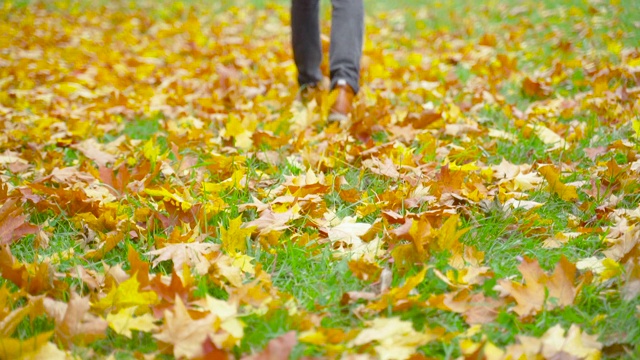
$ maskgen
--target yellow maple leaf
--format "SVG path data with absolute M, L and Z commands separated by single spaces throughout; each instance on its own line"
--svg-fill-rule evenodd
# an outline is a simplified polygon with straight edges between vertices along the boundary
M 241 215 L 235 218 L 230 220 L 229 225 L 227 229 L 223 228 L 221 230 L 221 234 L 222 248 L 230 254 L 234 255 L 238 253 L 245 253 L 247 248 L 247 238 L 252 234 L 253 227 L 242 228 L 242 222 Z
M 421 271 L 413 276 L 407 278 L 403 286 L 390 289 L 387 293 L 383 294 L 380 300 L 369 305 L 367 307 L 378 312 L 386 309 L 390 306 L 394 306 L 398 303 L 408 300 L 411 291 L 417 287 L 423 281 L 427 271 L 427 267 L 424 267 Z
M 214 323 L 214 327 L 217 332 L 211 338 L 214 344 L 220 348 L 230 349 L 239 344 L 244 335 L 244 329 L 245 325 L 238 317 L 238 305 L 223 300 L 217 299 L 207 295 L 203 302 L 203 308 L 207 309 L 211 314 L 215 315 L 216 319 Z
M 566 201 L 573 201 L 578 200 L 577 188 L 574 186 L 566 185 L 560 181 L 560 175 L 553 165 L 544 165 L 539 168 L 538 172 L 547 180 L 550 192 L 557 194 L 560 198 Z
M 439 335 L 431 331 L 423 333 L 414 330 L 411 322 L 401 320 L 397 317 L 391 318 L 377 318 L 372 321 L 370 327 L 363 330 L 350 343 L 351 346 L 359 346 L 372 343 L 376 352 L 380 359 L 385 360 L 395 359 L 396 360 L 402 360 L 407 359 L 416 352 L 417 347 L 424 345 L 429 342 L 437 339 Z
M 149 291 L 140 292 L 139 287 L 139 283 L 135 275 L 122 283 L 118 286 L 114 286 L 110 291 L 107 296 L 99 300 L 97 303 L 93 304 L 93 307 L 102 311 L 109 309 L 109 310 L 120 309 L 135 306 L 149 306 L 157 303 L 158 298 L 155 292 Z
M 298 339 L 299 341 L 304 343 L 317 345 L 321 346 L 327 344 L 327 336 L 322 332 L 318 330 L 310 330 L 300 333 Z
M 253 264 L 251 262 L 255 259 L 245 254 L 235 254 L 237 255 L 233 257 L 233 266 L 235 266 L 245 272 L 251 274 L 255 274 L 255 268 Z
M 158 156 L 160 155 L 161 149 L 155 144 L 153 139 L 150 139 L 144 144 L 143 149 L 143 154 L 145 158 L 146 158 L 154 164 L 157 160 Z
M 245 132 L 246 130 L 243 125 L 242 122 L 239 117 L 232 114 L 230 114 L 228 120 L 225 125 L 225 135 L 229 137 L 236 137 Z
M 632 120 L 632 127 L 635 133 L 636 138 L 640 138 L 640 120 L 636 119 L 634 120 Z
M 191 202 L 185 197 L 187 196 L 182 196 L 177 193 L 173 193 L 168 190 L 164 188 L 158 189 L 144 189 L 145 193 L 151 196 L 158 197 L 162 197 L 164 201 L 170 201 L 181 208 L 184 211 L 189 210 L 193 206 Z
M 552 130 L 540 123 L 533 125 L 529 125 L 529 128 L 532 128 L 536 136 L 543 142 L 548 145 L 554 145 L 554 148 L 559 148 L 561 149 L 566 147 L 567 145 L 566 141 L 559 135 Z
M 150 332 L 156 329 L 158 327 L 154 324 L 155 319 L 151 314 L 147 313 L 140 316 L 134 316 L 137 307 L 129 307 L 120 310 L 115 314 L 108 314 L 106 319 L 110 327 L 118 334 L 131 338 L 132 335 L 131 330 L 137 330 L 145 332 Z
M 31 358 L 38 359 L 42 358 L 51 359 L 64 359 L 64 356 L 40 357 L 40 353 L 47 352 L 44 354 L 51 354 L 51 349 L 49 340 L 54 332 L 46 332 L 27 339 L 19 339 L 4 337 L 0 337 L 0 359 L 16 359 Z M 53 347 L 61 353 L 54 344 Z
M 459 230 L 457 229 L 459 217 L 458 215 L 453 215 L 447 219 L 440 229 L 437 230 L 437 234 L 438 236 L 437 240 L 438 250 L 449 250 L 454 255 L 461 255 L 463 246 L 459 241 L 460 237 L 470 230 L 470 228 L 461 229 Z
M 619 263 L 614 260 L 609 258 L 602 259 L 602 265 L 604 268 L 600 275 L 601 281 L 605 281 L 615 277 L 621 274 L 623 270 L 623 268 Z

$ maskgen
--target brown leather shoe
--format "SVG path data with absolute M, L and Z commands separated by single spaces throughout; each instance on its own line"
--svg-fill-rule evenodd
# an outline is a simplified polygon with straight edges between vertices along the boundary
M 308 84 L 302 86 L 299 90 L 297 95 L 296 100 L 302 103 L 302 104 L 306 104 L 314 100 L 319 104 L 321 100 L 322 96 L 322 87 L 317 84 Z
M 355 96 L 354 90 L 343 80 L 339 80 L 337 84 L 328 97 L 333 101 L 328 118 L 328 122 L 342 122 L 348 120 L 348 117 L 351 112 L 353 100 Z

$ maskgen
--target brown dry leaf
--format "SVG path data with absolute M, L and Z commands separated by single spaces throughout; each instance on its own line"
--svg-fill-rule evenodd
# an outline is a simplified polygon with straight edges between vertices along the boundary
M 44 306 L 48 315 L 55 319 L 56 323 L 55 331 L 56 339 L 68 348 L 78 344 L 89 344 L 96 340 L 106 336 L 106 330 L 109 324 L 105 320 L 89 313 L 90 307 L 89 299 L 81 297 L 73 292 L 68 303 L 52 300 L 47 297 L 44 301 Z
M 401 176 L 398 170 L 397 166 L 391 159 L 387 158 L 383 161 L 376 157 L 362 161 L 362 166 L 367 168 L 375 174 L 382 175 L 393 179 L 397 179 Z
M 157 256 L 153 261 L 153 266 L 157 266 L 161 261 L 172 260 L 174 271 L 180 274 L 185 263 L 190 268 L 194 269 L 199 274 L 207 274 L 210 264 L 207 259 L 206 255 L 220 250 L 220 244 L 190 242 L 192 243 L 187 243 L 167 244 L 163 248 L 151 251 L 146 254 L 150 255 Z
M 487 297 L 482 293 L 478 293 L 472 294 L 468 289 L 464 289 L 457 292 L 438 295 L 431 295 L 429 302 L 432 306 L 462 314 L 465 320 L 469 325 L 482 324 L 488 323 L 494 321 L 497 317 L 499 313 L 499 308 L 504 305 L 504 301 Z
M 117 160 L 115 156 L 102 150 L 102 145 L 93 138 L 89 138 L 74 146 L 73 147 L 81 152 L 88 158 L 92 160 L 99 166 L 105 166 L 113 163 Z
M 107 253 L 115 248 L 124 238 L 124 233 L 116 231 L 105 234 L 101 233 L 98 236 L 101 240 L 99 248 L 94 250 L 88 251 L 85 253 L 84 257 L 90 260 L 99 260 L 103 258 Z
M 244 224 L 244 227 L 249 228 L 254 228 L 260 233 L 268 233 L 272 231 L 277 231 L 286 229 L 290 226 L 286 225 L 290 221 L 300 217 L 301 216 L 291 210 L 284 212 L 275 212 L 269 208 L 262 211 L 257 219 Z
M 510 296 L 516 301 L 516 305 L 513 309 L 522 319 L 536 314 L 545 307 L 551 309 L 557 307 L 563 307 L 572 305 L 583 284 L 574 285 L 575 283 L 576 267 L 563 256 L 551 276 L 547 275 L 540 267 L 537 260 L 533 260 L 526 257 L 518 267 L 525 281 L 524 284 L 502 279 L 498 280 L 498 284 L 497 288 L 502 291 L 502 296 Z M 589 282 L 589 276 L 583 280 Z M 548 292 L 548 298 L 545 297 Z
M 242 360 L 275 360 L 288 359 L 294 347 L 297 343 L 296 331 L 290 331 L 270 341 L 265 349 L 261 353 L 243 357 Z
M 173 355 L 177 358 L 184 357 L 188 359 L 198 358 L 202 355 L 204 350 L 203 346 L 206 340 L 215 333 L 215 329 L 214 324 L 217 318 L 212 314 L 204 314 L 195 319 L 190 315 L 182 300 L 178 297 L 176 297 L 174 306 L 172 311 L 166 310 L 164 314 L 164 322 L 160 328 L 160 332 L 152 336 L 162 342 L 173 346 Z
M 26 316 L 33 318 L 39 315 L 44 311 L 43 306 L 43 301 L 42 297 L 36 297 L 31 299 L 25 306 L 15 309 L 6 314 L 0 314 L 4 316 L 2 320 L 0 320 L 0 338 L 9 338 L 15 331 L 18 326 Z M 6 291 L 5 286 L 1 290 Z
M 562 359 L 595 360 L 600 359 L 601 354 L 602 344 L 597 341 L 597 337 L 583 333 L 577 325 L 572 324 L 567 333 L 559 324 L 548 329 L 540 339 L 521 335 L 517 336 L 517 343 L 507 347 L 505 356 L 508 358 L 520 359 L 518 358 L 536 358 L 541 357 L 545 359 Z
M 54 290 L 58 285 L 60 291 L 65 288 L 54 278 L 52 266 L 47 261 L 39 263 L 30 263 L 24 264 L 17 261 L 10 251 L 9 246 L 4 245 L 0 245 L 0 275 L 5 279 L 9 280 L 28 293 L 34 295 Z
M 640 242 L 640 225 L 636 224 L 630 224 L 626 218 L 620 218 L 614 226 L 610 227 L 610 232 L 604 242 L 609 246 L 603 253 L 609 258 L 618 261 L 627 257 L 633 257 L 629 255 L 640 252 L 638 245 Z
M 353 259 L 348 262 L 349 268 L 354 275 L 359 279 L 365 281 L 370 281 L 374 282 L 378 280 L 383 269 L 376 263 L 368 260 L 364 258 L 359 259 Z
M 26 235 L 35 233 L 40 229 L 36 226 L 26 222 L 26 217 L 23 213 L 22 208 L 17 205 L 17 199 L 7 199 L 0 209 L 0 246 L 5 244 L 10 245 L 16 240 L 21 238 Z
M 523 81 L 522 85 L 523 91 L 527 96 L 536 97 L 545 97 L 549 95 L 553 90 L 544 82 L 540 79 L 532 78 L 527 76 Z

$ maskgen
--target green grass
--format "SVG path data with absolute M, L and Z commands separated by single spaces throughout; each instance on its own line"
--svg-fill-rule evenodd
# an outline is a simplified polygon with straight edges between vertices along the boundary
M 512 52 L 500 41 L 496 51 L 517 55 L 519 70 L 528 73 L 549 69 L 557 58 L 552 44 L 543 40 L 555 31 L 560 38 L 569 40 L 578 51 L 561 55 L 562 62 L 574 59 L 577 55 L 592 52 L 596 58 L 616 57 L 606 52 L 611 28 L 601 27 L 590 38 L 581 38 L 572 18 L 563 18 L 563 11 L 572 7 L 587 14 L 590 6 L 587 1 L 575 0 L 560 3 L 546 0 L 540 6 L 550 11 L 545 15 L 529 9 L 520 17 L 505 17 L 504 12 L 521 2 L 514 1 L 494 1 L 475 3 L 459 0 L 430 2 L 399 0 L 393 1 L 367 1 L 368 23 L 371 29 L 386 15 L 399 31 L 389 36 L 400 41 L 384 45 L 401 49 L 399 44 L 440 32 L 476 46 L 483 34 L 496 34 L 503 41 L 501 29 L 531 22 L 525 36 L 529 45 Z M 461 238 L 463 242 L 485 252 L 486 263 L 496 275 L 474 290 L 497 298 L 496 280 L 511 277 L 522 280 L 517 268 L 523 255 L 537 259 L 545 270 L 552 271 L 562 255 L 574 263 L 605 249 L 602 234 L 585 234 L 556 249 L 542 248 L 541 242 L 559 232 L 570 231 L 569 217 L 573 216 L 583 222 L 593 222 L 600 199 L 583 208 L 552 195 L 543 188 L 529 194 L 529 200 L 543 202 L 544 206 L 533 210 L 504 210 L 498 202 L 485 206 L 468 206 L 461 225 L 472 229 Z M 248 254 L 264 267 L 275 287 L 293 299 L 299 310 L 321 316 L 322 327 L 347 330 L 362 328 L 363 320 L 354 312 L 363 302 L 344 306 L 339 303 L 345 292 L 370 290 L 372 284 L 357 279 L 348 268 L 348 259 L 335 259 L 330 248 L 313 242 L 306 247 L 293 242 L 294 236 L 318 231 L 307 225 L 312 219 L 304 217 L 295 222 L 275 247 L 265 248 L 250 242 Z M 573 307 L 541 311 L 529 323 L 502 309 L 496 321 L 482 326 L 482 335 L 500 347 L 513 344 L 519 334 L 539 337 L 552 326 L 560 323 L 566 329 L 574 323 L 590 334 L 597 334 L 606 347 L 625 345 L 632 352 L 616 351 L 605 352 L 604 358 L 640 358 L 640 327 L 636 315 L 640 299 L 622 300 L 619 295 L 603 291 L 603 284 L 594 283 L 584 287 Z M 516 164 L 558 163 L 565 162 L 577 164 L 575 173 L 563 179 L 567 181 L 589 180 L 594 161 L 585 158 L 585 149 L 612 144 L 616 140 L 629 139 L 630 128 L 601 126 L 599 117 L 588 109 L 558 122 L 567 123 L 573 120 L 586 124 L 586 133 L 573 149 L 563 152 L 548 152 L 548 146 L 535 136 L 530 136 L 503 112 L 500 105 L 488 105 L 474 117 L 484 119 L 486 126 L 515 135 L 516 141 L 498 139 L 490 146 L 491 138 L 482 134 L 476 144 L 487 145 L 486 149 L 465 148 L 450 158 L 465 163 L 470 159 L 487 164 L 498 164 L 504 159 Z M 11 245 L 11 250 L 20 262 L 29 263 L 73 251 L 82 253 L 87 233 L 62 212 L 49 211 L 31 213 L 30 222 L 53 228 L 48 248 L 36 249 L 33 234 Z M 243 314 L 247 334 L 235 351 L 236 356 L 263 349 L 269 341 L 291 330 L 300 331 L 299 320 L 284 308 L 262 314 Z M 109 330 L 107 337 L 84 348 L 74 349 L 78 354 L 107 356 L 116 348 L 116 358 L 128 358 L 155 351 L 157 347 L 150 335 L 139 333 L 128 339 Z M 347 179 L 343 187 L 365 192 L 376 202 L 380 194 L 404 184 L 399 180 L 391 180 L 351 164 L 339 164 L 325 174 Z M 154 140 L 163 155 L 172 149 L 163 118 L 140 117 L 124 121 L 118 133 L 107 134 L 103 140 L 108 142 L 122 135 L 142 142 Z M 230 207 L 206 220 L 206 227 L 213 234 L 205 241 L 221 243 L 219 229 L 228 227 L 230 220 L 242 214 L 244 222 L 257 219 L 255 210 L 240 212 L 237 206 L 250 202 L 256 193 L 246 186 L 219 193 Z M 382 311 L 384 316 L 399 316 L 413 323 L 417 330 L 443 326 L 449 333 L 461 333 L 469 328 L 461 315 L 445 310 L 414 308 L 402 312 Z M 249 155 L 244 163 L 233 163 L 232 168 L 246 168 L 248 181 L 275 180 L 263 190 L 268 194 L 288 177 L 305 173 L 289 160 L 278 168 Z M 624 32 L 623 45 L 636 46 L 640 41 L 640 32 L 637 28 L 639 4 L 632 0 L 621 0 L 614 14 L 601 14 L 616 24 L 616 30 Z M 450 271 L 447 252 L 435 252 L 426 264 L 433 267 L 417 289 L 424 302 L 431 296 L 452 291 L 433 271 Z M 102 260 L 109 265 L 126 264 L 128 244 L 144 256 L 158 239 L 167 239 L 170 229 L 158 229 L 143 239 L 126 238 Z M 501 90 L 506 102 L 523 111 L 538 99 L 527 97 L 521 91 L 521 78 L 506 80 Z M 459 337 L 450 340 L 433 342 L 421 348 L 425 356 L 451 359 L 460 356 Z M 215 182 L 227 178 L 206 169 L 217 165 L 210 153 L 187 147 L 178 151 L 179 156 L 197 156 L 197 168 L 205 170 L 204 180 Z M 566 81 L 553 85 L 553 96 L 570 97 L 588 90 L 590 86 L 581 84 L 586 74 L 575 72 Z M 355 216 L 359 202 L 345 202 L 336 191 L 331 191 L 321 199 L 338 217 Z M 54 328 L 53 321 L 38 317 L 33 321 L 24 321 L 13 336 L 23 339 Z M 198 276 L 194 296 L 200 299 L 207 295 L 226 300 L 230 294 L 204 276 Z M 196 202 L 207 203 L 209 194 L 200 192 L 195 184 L 200 179 L 195 172 L 188 178 L 173 177 L 171 185 L 186 189 Z M 78 265 L 98 271 L 103 270 L 103 263 L 72 256 L 55 265 L 58 271 L 66 271 Z M 460 63 L 450 67 L 461 83 L 487 79 L 481 70 L 469 68 Z M 77 164 L 85 158 L 78 150 L 51 145 L 67 167 Z M 327 355 L 322 348 L 300 343 L 295 346 L 292 358 Z M 636 208 L 640 203 L 637 187 L 631 185 L 626 193 L 617 191 L 625 208 Z M 379 264 L 393 269 L 393 286 L 400 286 L 417 268 L 405 272 L 382 259 Z M 189 0 L 181 6 L 214 7 L 222 11 L 244 5 L 229 1 L 212 4 Z M 122 204 L 130 217 L 136 209 L 156 206 L 132 195 Z M 425 154 L 425 144 L 414 142 L 409 150 L 425 162 L 436 161 L 436 154 Z M 449 141 L 463 148 L 468 144 L 459 137 L 442 136 L 436 141 Z M 624 163 L 622 152 L 601 155 L 595 162 L 614 159 Z M 149 186 L 169 184 L 164 173 L 150 179 Z M 381 132 L 373 136 L 376 144 L 385 143 L 392 134 Z M 171 273 L 172 263 L 166 262 L 153 269 L 163 274 Z M 424 14 L 414 17 L 404 15 L 401 9 L 424 9 Z M 270 1 L 255 0 L 245 2 L 258 8 L 273 6 Z M 158 16 L 169 16 L 178 10 L 158 6 Z M 381 216 L 379 211 L 358 220 L 370 223 Z M 71 288 L 79 289 L 83 286 L 77 279 L 65 278 Z M 609 280 L 616 290 L 622 283 L 621 277 Z M 10 2 L 17 7 L 29 6 L 29 0 Z M 538 28 L 550 19 L 557 25 L 552 28 Z M 180 167 L 175 154 L 171 154 L 171 167 Z M 10 182 L 21 183 L 18 175 L 8 174 Z M 74 12 L 93 4 L 78 2 Z M 596 219 L 599 226 L 610 225 L 606 219 Z M 266 148 L 262 150 L 279 150 L 284 158 L 289 150 Z M 419 210 L 403 208 L 401 214 Z M 467 23 L 459 18 L 468 13 Z M 0 285 L 12 284 L 0 278 Z M 581 200 L 586 202 L 587 196 L 581 193 Z M 330 6 L 324 1 L 324 13 Z M 289 1 L 275 1 L 286 6 Z M 454 102 L 463 100 L 461 94 Z M 481 334 L 472 339 L 480 341 Z

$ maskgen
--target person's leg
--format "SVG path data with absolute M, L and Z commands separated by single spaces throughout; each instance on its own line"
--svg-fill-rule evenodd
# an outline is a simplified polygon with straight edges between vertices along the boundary
M 356 94 L 359 89 L 360 63 L 362 54 L 364 31 L 364 9 L 363 0 L 332 0 L 331 42 L 330 43 L 330 68 L 331 88 L 334 89 L 340 80 L 346 81 L 346 82 Z
M 308 86 L 314 86 L 320 84 L 323 78 L 320 66 L 322 59 L 322 50 L 320 34 L 319 12 L 320 0 L 292 0 L 291 15 L 292 44 L 294 56 L 294 60 L 298 70 L 298 82 L 301 87 Z

